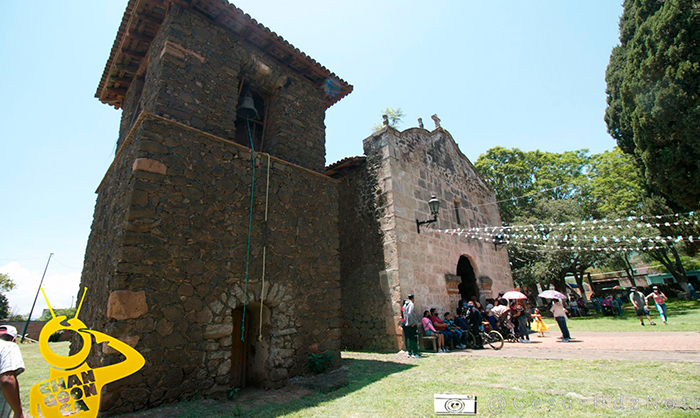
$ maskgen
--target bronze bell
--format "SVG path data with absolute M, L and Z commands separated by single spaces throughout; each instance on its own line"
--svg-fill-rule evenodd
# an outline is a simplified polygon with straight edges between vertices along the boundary
M 258 113 L 255 107 L 253 97 L 248 91 L 243 98 L 237 110 L 237 114 L 242 117 L 249 119 L 258 119 Z

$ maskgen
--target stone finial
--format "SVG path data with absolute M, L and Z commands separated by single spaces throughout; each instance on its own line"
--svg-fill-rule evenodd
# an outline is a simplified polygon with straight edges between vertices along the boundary
M 422 118 L 418 118 L 418 124 L 419 128 L 423 129 L 424 128 L 424 124 L 423 123 Z
M 435 128 L 437 129 L 441 127 L 440 124 L 441 121 L 437 114 L 435 114 L 431 116 L 435 124 Z
M 389 126 L 389 124 L 388 115 L 384 114 L 383 116 L 382 114 L 383 122 L 383 126 Z

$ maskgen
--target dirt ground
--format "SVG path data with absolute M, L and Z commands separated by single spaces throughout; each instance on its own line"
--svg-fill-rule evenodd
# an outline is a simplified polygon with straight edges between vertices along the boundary
M 700 364 L 700 332 L 626 332 L 622 333 L 606 332 L 582 332 L 572 333 L 572 341 L 564 343 L 557 339 L 559 330 L 545 332 L 545 338 L 541 338 L 536 334 L 530 334 L 531 343 L 506 343 L 501 350 L 495 351 L 491 349 L 477 350 L 457 350 L 449 354 L 466 355 L 554 359 L 575 359 L 645 361 L 680 361 Z

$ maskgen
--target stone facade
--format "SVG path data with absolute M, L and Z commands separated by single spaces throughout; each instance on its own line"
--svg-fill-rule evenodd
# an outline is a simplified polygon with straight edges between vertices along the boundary
M 104 410 L 127 411 L 181 399 L 188 394 L 222 395 L 231 385 L 232 337 L 242 324 L 233 320 L 233 311 L 244 306 L 245 278 L 252 154 L 249 149 L 154 115 L 144 114 L 138 121 L 100 187 L 81 285 L 90 288 L 80 316 L 89 326 L 131 343 L 146 357 L 146 365 L 139 373 L 108 386 Z M 269 200 L 267 228 L 263 232 L 268 163 L 266 154 L 256 154 L 256 184 L 253 209 L 252 248 L 247 291 L 248 325 L 248 384 L 273 388 L 285 384 L 288 377 L 302 373 L 309 352 L 329 349 L 337 354 L 340 347 L 340 297 L 337 219 L 338 208 L 337 187 L 334 180 L 274 158 L 269 159 Z M 267 238 L 265 289 L 261 289 L 263 236 Z M 119 361 L 118 354 L 96 351 L 102 365 Z M 259 321 L 263 319 L 262 341 L 258 341 Z
M 98 196 L 80 284 L 89 290 L 79 317 L 91 328 L 109 334 L 136 348 L 146 358 L 146 366 L 135 374 L 104 387 L 101 414 L 129 412 L 180 400 L 192 395 L 224 397 L 230 388 L 251 385 L 267 388 L 281 387 L 292 377 L 304 373 L 309 353 L 328 350 L 339 358 L 341 330 L 341 304 L 337 181 L 324 175 L 325 151 L 325 110 L 329 103 L 323 88 L 234 33 L 221 28 L 214 19 L 200 11 L 168 2 L 168 7 L 123 98 L 118 101 L 123 110 L 116 157 L 97 190 Z M 264 134 L 254 154 L 237 110 L 244 85 L 264 97 Z M 124 21 L 129 23 L 156 16 L 162 1 L 129 2 Z M 92 366 L 118 363 L 123 357 L 108 346 L 93 347 Z M 121 42 L 119 35 L 116 43 L 136 57 L 143 43 Z M 196 0 L 192 5 L 219 7 L 220 0 Z M 73 340 L 72 353 L 80 349 L 80 341 Z M 252 220 L 249 240 L 249 218 L 252 205 Z M 153 10 L 135 10 L 152 4 Z M 239 16 L 230 5 L 230 15 Z
M 120 146 L 141 111 L 145 110 L 226 139 L 235 140 L 237 110 L 241 82 L 250 83 L 252 87 L 268 98 L 266 132 L 261 151 L 317 172 L 323 172 L 325 163 L 325 110 L 323 90 L 309 82 L 223 29 L 199 13 L 172 6 L 148 50 L 148 67 L 144 76 L 135 78 L 126 95 L 123 105 L 124 112 L 120 132 Z
M 419 234 L 416 229 L 416 218 L 422 221 L 430 218 L 428 201 L 434 193 L 441 203 L 438 222 L 432 226 L 438 229 L 478 227 L 500 225 L 501 221 L 494 193 L 459 149 L 450 134 L 439 126 L 431 132 L 417 127 L 400 132 L 388 126 L 364 140 L 365 157 L 343 162 L 330 167 L 329 174 L 340 180 L 340 196 L 347 199 L 340 214 L 342 289 L 353 297 L 343 297 L 344 326 L 343 345 L 352 348 L 376 347 L 395 349 L 403 345 L 400 325 L 400 305 L 409 294 L 415 294 L 418 312 L 435 307 L 439 312 L 454 311 L 460 297 L 474 295 L 483 300 L 513 287 L 507 251 L 503 249 L 497 250 L 491 242 L 424 230 Z

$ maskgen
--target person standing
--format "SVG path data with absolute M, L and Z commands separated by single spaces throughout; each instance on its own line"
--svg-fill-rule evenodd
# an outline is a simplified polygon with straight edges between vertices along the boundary
M 530 343 L 529 334 L 529 330 L 527 322 L 527 316 L 525 310 L 524 303 L 519 299 L 515 308 L 515 313 L 514 317 L 518 323 L 519 334 L 520 334 L 519 342 L 524 343 Z
M 571 338 L 567 325 L 567 319 L 566 310 L 562 304 L 561 300 L 557 299 L 553 301 L 552 308 L 550 309 L 562 333 L 562 342 L 569 342 Z
M 404 306 L 405 328 L 407 344 L 407 349 L 409 357 L 420 358 L 421 356 L 418 350 L 417 343 L 417 326 L 419 322 L 419 319 L 415 311 L 414 302 L 414 295 L 410 294 L 408 298 L 407 302 Z
M 408 301 L 408 299 L 404 299 L 403 303 L 400 309 L 401 315 L 401 320 L 400 325 L 402 329 L 404 338 L 404 346 L 407 352 L 408 352 L 408 344 L 406 336 L 405 322 L 404 309 Z
M 544 332 L 548 330 L 548 329 L 547 325 L 543 322 L 539 309 L 535 308 L 534 312 L 532 316 L 534 321 L 534 330 L 539 333 L 539 337 L 544 337 Z
M 0 404 L 0 417 L 24 418 L 19 391 L 19 384 L 17 380 L 17 376 L 22 373 L 25 369 L 19 346 L 15 342 L 17 331 L 15 327 L 8 325 L 2 325 L 0 328 L 0 384 L 4 400 Z M 9 415 L 11 411 L 14 415 Z
M 635 313 L 638 317 L 642 326 L 645 326 L 643 318 L 645 316 L 648 318 L 651 325 L 656 325 L 651 318 L 648 308 L 648 303 L 643 293 L 638 291 L 636 287 L 632 287 L 629 297 L 634 307 Z
M 689 296 L 688 298 L 692 301 L 692 300 L 697 299 L 697 296 L 696 291 L 692 284 L 689 281 L 687 284 Z
M 474 305 L 473 301 L 469 301 L 467 307 L 466 315 L 469 326 L 470 331 L 474 337 L 475 349 L 483 349 L 483 343 L 480 332 L 480 328 L 482 325 L 483 318 L 477 307 Z
M 658 286 L 653 286 L 653 291 L 651 294 L 647 295 L 645 299 L 648 300 L 651 296 L 655 303 L 658 312 L 664 324 L 667 325 L 667 312 L 665 303 L 668 299 L 664 293 L 659 290 Z

